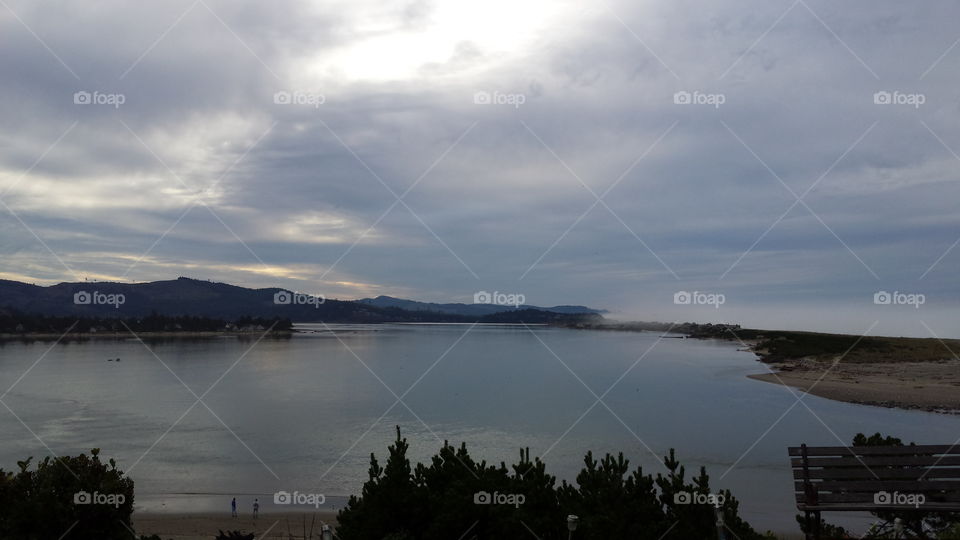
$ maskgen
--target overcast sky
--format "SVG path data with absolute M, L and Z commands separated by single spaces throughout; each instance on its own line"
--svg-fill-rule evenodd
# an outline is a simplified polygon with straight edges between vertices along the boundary
M 533 305 L 585 304 L 624 318 L 741 322 L 746 325 L 960 337 L 957 281 L 960 229 L 960 84 L 960 6 L 954 2 L 696 1 L 341 1 L 244 2 L 222 0 L 119 2 L 1 0 L 0 10 L 0 277 L 43 284 L 86 279 L 146 281 L 187 276 L 253 287 L 277 286 L 339 298 L 391 295 L 430 301 L 471 301 L 478 290 L 520 293 Z M 721 306 L 675 304 L 678 291 L 723 294 Z M 877 291 L 924 294 L 919 308 L 904 295 L 875 305 Z

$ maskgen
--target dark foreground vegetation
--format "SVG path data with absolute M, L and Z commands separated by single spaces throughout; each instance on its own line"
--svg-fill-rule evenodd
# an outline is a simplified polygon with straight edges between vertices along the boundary
M 754 540 L 777 538 L 771 533 L 760 534 L 739 516 L 739 501 L 727 490 L 713 490 L 704 469 L 690 479 L 672 451 L 664 459 L 665 472 L 652 475 L 631 467 L 622 454 L 595 459 L 589 452 L 573 485 L 546 474 L 544 462 L 522 450 L 517 464 L 495 466 L 473 460 L 464 444 L 458 448 L 445 444 L 429 463 L 412 466 L 406 455 L 409 446 L 398 430 L 384 466 L 371 454 L 369 476 L 359 496 L 352 496 L 347 506 L 339 512 L 336 538 L 343 540 L 424 540 L 460 538 L 538 538 L 545 540 L 568 538 L 568 515 L 580 517 L 573 539 L 584 540 L 629 539 L 645 540 L 718 538 Z M 157 536 L 137 536 L 133 529 L 134 482 L 116 467 L 115 461 L 101 462 L 97 448 L 87 456 L 46 458 L 33 465 L 31 458 L 17 463 L 17 471 L 0 470 L 0 538 L 7 540 L 41 540 L 63 538 L 78 540 L 162 540 Z M 960 516 L 956 513 L 909 511 L 873 512 L 877 524 L 864 536 L 855 536 L 841 527 L 821 521 L 822 538 L 848 538 L 960 540 Z M 903 445 L 898 438 L 857 434 L 853 446 Z M 215 539 L 250 539 L 255 535 L 241 531 L 220 531 Z M 803 529 L 803 517 L 796 516 Z
M 368 479 L 359 497 L 353 496 L 339 515 L 338 538 L 345 540 L 383 540 L 481 538 L 516 538 L 567 539 L 567 515 L 574 514 L 580 518 L 574 538 L 587 540 L 626 539 L 716 539 L 718 526 L 723 528 L 726 537 L 746 540 L 774 537 L 760 535 L 738 516 L 738 502 L 729 491 L 712 492 L 704 469 L 696 476 L 687 480 L 684 467 L 676 460 L 673 451 L 665 458 L 666 474 L 645 475 L 639 467 L 632 470 L 624 457 L 607 455 L 598 461 L 588 452 L 575 484 L 557 483 L 556 478 L 546 473 L 544 463 L 537 458 L 531 461 L 529 451 L 521 452 L 519 461 L 508 468 L 503 462 L 498 467 L 473 460 L 464 444 L 457 448 L 445 444 L 429 463 L 412 466 L 406 455 L 408 444 L 397 429 L 397 439 L 389 448 L 389 456 L 383 467 L 372 454 Z

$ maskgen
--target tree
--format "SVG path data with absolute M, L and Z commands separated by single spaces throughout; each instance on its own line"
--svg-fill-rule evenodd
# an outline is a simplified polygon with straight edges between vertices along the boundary
M 19 472 L 15 474 L 0 469 L 0 507 L 6 510 L 0 514 L 0 538 L 22 540 L 59 538 L 69 530 L 71 539 L 128 540 L 131 536 L 131 518 L 134 500 L 134 483 L 118 469 L 113 459 L 103 464 L 99 458 L 99 449 L 92 449 L 89 456 L 84 454 L 74 457 L 45 458 L 38 462 L 35 470 L 30 469 L 32 458 L 18 462 Z
M 712 504 L 679 504 L 675 496 L 682 491 L 709 494 L 709 480 L 704 469 L 691 485 L 683 480 L 684 473 L 672 450 L 666 461 L 668 475 L 655 478 L 638 468 L 631 473 L 628 460 L 621 454 L 615 457 L 608 454 L 598 461 L 589 452 L 574 485 L 564 482 L 559 486 L 538 457 L 531 460 L 529 449 L 521 450 L 519 462 L 508 468 L 504 463 L 494 466 L 472 459 L 465 445 L 455 448 L 446 443 L 428 464 L 419 464 L 412 469 L 406 455 L 408 445 L 397 428 L 397 439 L 389 448 L 387 466 L 383 468 L 372 454 L 369 477 L 359 497 L 353 496 L 339 514 L 338 537 L 344 540 L 483 538 L 534 537 L 561 540 L 567 537 L 566 515 L 575 514 L 581 517 L 576 539 L 597 540 L 612 538 L 658 539 L 716 538 L 716 521 Z M 727 528 L 740 540 L 756 540 L 763 538 L 738 517 L 738 502 L 726 490 L 716 502 Z

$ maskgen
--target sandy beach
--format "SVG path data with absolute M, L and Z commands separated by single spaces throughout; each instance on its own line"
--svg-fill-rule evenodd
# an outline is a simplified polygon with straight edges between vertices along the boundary
M 916 362 L 837 363 L 821 360 L 805 359 L 768 364 L 774 373 L 750 375 L 752 379 L 791 386 L 818 396 L 846 402 L 911 409 L 919 409 L 936 412 L 960 413 L 960 361 L 954 360 Z
M 248 511 L 233 519 L 228 513 L 135 513 L 133 519 L 134 528 L 138 535 L 158 535 L 164 540 L 212 540 L 220 529 L 225 532 L 237 530 L 247 533 L 255 533 L 257 539 L 310 539 L 311 523 L 313 519 L 313 539 L 319 539 L 322 524 L 328 524 L 335 528 L 337 513 L 320 511 L 309 513 L 294 512 L 286 513 L 261 513 L 258 519 L 254 520 Z
M 256 539 L 309 539 L 311 519 L 315 518 L 313 533 L 313 539 L 319 539 L 319 531 L 322 523 L 327 523 L 335 528 L 336 513 L 320 511 L 314 514 L 294 513 L 282 513 L 262 514 L 258 520 L 254 521 L 249 514 L 235 518 L 223 513 L 160 514 L 156 513 L 134 514 L 134 526 L 138 535 L 158 535 L 164 540 L 212 540 L 220 530 L 227 531 L 240 530 L 247 533 L 257 533 Z M 802 534 L 790 533 L 777 533 L 777 537 L 782 540 L 798 540 L 802 538 Z M 306 536 L 304 536 L 304 522 L 306 526 Z

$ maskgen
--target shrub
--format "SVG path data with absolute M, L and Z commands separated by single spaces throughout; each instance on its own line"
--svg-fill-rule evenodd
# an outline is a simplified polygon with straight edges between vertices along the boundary
M 70 539 L 127 540 L 131 537 L 131 518 L 134 500 L 134 483 L 118 469 L 113 459 L 106 464 L 99 460 L 99 449 L 93 449 L 88 457 L 85 453 L 75 457 L 43 458 L 34 470 L 30 469 L 32 458 L 18 462 L 19 470 L 16 474 L 0 469 L 0 505 L 5 511 L 0 514 L 0 538 L 20 540 L 59 538 L 69 531 Z M 113 504 L 86 504 L 96 494 Z
M 564 482 L 557 486 L 555 477 L 546 473 L 545 464 L 538 458 L 530 459 L 529 450 L 520 452 L 520 460 L 509 468 L 503 463 L 496 467 L 472 459 L 463 443 L 458 449 L 446 443 L 427 465 L 412 467 L 406 456 L 408 445 L 397 427 L 397 439 L 388 449 L 389 454 L 385 467 L 371 453 L 369 475 L 360 496 L 352 496 L 346 507 L 339 512 L 337 536 L 343 540 L 419 539 L 426 540 L 468 537 L 487 538 L 537 537 L 544 540 L 567 538 L 566 515 L 575 513 L 580 519 L 575 538 L 586 540 L 617 538 L 647 539 L 716 538 L 718 514 L 732 537 L 747 540 L 764 539 L 738 516 L 738 501 L 727 491 L 713 494 L 716 504 L 685 504 L 681 493 L 710 495 L 709 479 L 703 468 L 690 484 L 684 478 L 685 472 L 672 451 L 665 459 L 667 475 L 644 475 L 640 467 L 631 472 L 628 459 L 607 455 L 598 460 L 589 452 L 574 485 Z M 494 495 L 509 504 L 488 504 Z

